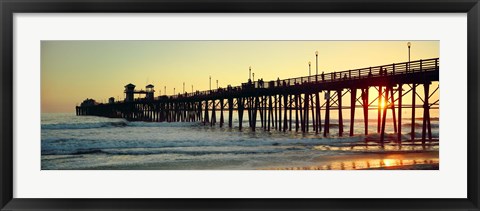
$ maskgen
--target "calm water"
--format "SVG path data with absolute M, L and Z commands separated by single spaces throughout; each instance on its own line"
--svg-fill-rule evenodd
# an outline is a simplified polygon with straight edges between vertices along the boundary
M 365 144 L 365 139 L 378 139 L 376 132 L 376 119 L 370 120 L 370 136 L 358 135 L 348 138 L 349 128 L 349 119 L 344 120 L 344 134 L 348 137 L 338 137 L 338 125 L 336 120 L 332 121 L 331 135 L 325 138 L 312 132 L 305 134 L 293 132 L 278 132 L 274 130 L 267 132 L 260 129 L 253 133 L 248 127 L 241 131 L 236 128 L 231 129 L 215 127 L 205 126 L 200 123 L 164 123 L 130 122 L 125 120 L 86 116 L 75 116 L 75 114 L 42 114 L 41 131 L 42 169 L 227 169 L 268 169 L 285 168 L 289 169 L 297 167 L 314 166 L 329 169 L 343 169 L 345 165 L 356 168 L 363 165 L 369 167 L 381 166 L 385 159 L 394 154 L 404 154 L 403 158 L 392 161 L 398 163 L 430 163 L 433 159 L 422 159 L 418 160 L 410 155 L 417 153 L 434 152 L 433 161 L 438 163 L 438 142 L 423 146 L 407 144 L 400 146 L 392 144 L 388 144 L 383 148 L 374 143 Z M 355 121 L 355 134 L 363 134 L 363 119 Z M 438 138 L 438 118 L 432 121 L 432 132 L 434 138 Z M 406 118 L 402 133 L 406 140 L 409 136 L 410 125 Z M 420 138 L 421 126 L 421 120 L 417 120 L 416 136 Z M 372 160 L 372 164 L 355 163 L 352 161 L 361 159 Z M 393 134 L 391 124 L 387 123 L 387 131 Z M 234 125 L 238 127 L 238 121 L 234 120 Z M 248 126 L 248 122 L 244 122 L 244 127 Z M 338 162 L 345 160 L 349 163 Z M 256 125 L 260 127 L 260 122 Z

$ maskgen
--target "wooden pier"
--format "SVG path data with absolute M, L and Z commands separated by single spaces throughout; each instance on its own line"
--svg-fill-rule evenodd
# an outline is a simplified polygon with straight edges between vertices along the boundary
M 415 109 L 423 109 L 422 142 L 432 139 L 430 119 L 430 110 L 439 106 L 439 100 L 431 102 L 432 95 L 438 91 L 438 87 L 431 91 L 431 83 L 439 80 L 439 58 L 429 59 L 378 66 L 281 80 L 265 81 L 260 80 L 244 83 L 239 86 L 167 96 L 153 97 L 153 85 L 148 85 L 146 90 L 134 90 L 135 86 L 131 84 L 125 86 L 126 97 L 124 101 L 117 101 L 111 100 L 104 104 L 88 99 L 76 108 L 76 115 L 90 115 L 114 118 L 124 118 L 130 121 L 172 122 L 202 122 L 206 125 L 233 128 L 234 110 L 238 118 L 238 128 L 248 127 L 252 130 L 261 129 L 268 131 L 272 130 L 309 132 L 310 128 L 314 133 L 329 136 L 332 118 L 338 118 L 338 136 L 354 135 L 355 110 L 360 108 L 363 112 L 364 126 L 364 134 L 368 136 L 368 111 L 373 109 L 378 111 L 377 120 L 377 131 L 380 135 L 380 143 L 384 142 L 387 117 L 391 118 L 398 142 L 402 142 L 402 109 L 411 109 L 411 140 L 415 140 Z M 346 114 L 350 116 L 350 127 L 349 134 L 344 134 L 344 124 L 343 119 Z M 402 98 L 409 93 L 412 97 L 412 105 L 402 105 Z M 341 104 L 346 94 L 350 94 L 350 103 L 346 105 Z M 144 98 L 134 98 L 133 94 L 146 94 Z M 248 117 L 248 125 L 243 125 L 245 112 Z M 423 88 L 424 96 L 420 96 L 417 92 L 418 88 Z M 372 102 L 368 96 L 373 94 L 377 96 Z M 335 117 L 330 116 L 335 109 L 339 114 Z M 228 117 L 224 117 L 224 111 L 228 113 Z M 221 117 L 216 117 L 218 110 Z M 349 114 L 343 110 L 350 110 Z M 422 102 L 417 105 L 418 99 Z M 320 114 L 324 111 L 324 117 Z

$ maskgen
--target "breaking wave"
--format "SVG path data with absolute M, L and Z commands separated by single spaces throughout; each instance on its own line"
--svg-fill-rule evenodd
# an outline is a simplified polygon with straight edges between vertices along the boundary
M 41 129 L 55 130 L 72 129 L 86 129 L 103 128 L 126 127 L 192 127 L 201 124 L 196 122 L 195 123 L 175 122 L 170 123 L 164 122 L 139 122 L 117 121 L 107 122 L 85 123 L 69 123 L 47 124 L 42 124 Z
M 100 122 L 98 123 L 83 123 L 63 124 L 44 124 L 40 127 L 43 129 L 60 129 L 58 130 L 65 129 L 88 129 L 95 128 L 114 127 L 125 127 L 128 125 L 127 122 Z

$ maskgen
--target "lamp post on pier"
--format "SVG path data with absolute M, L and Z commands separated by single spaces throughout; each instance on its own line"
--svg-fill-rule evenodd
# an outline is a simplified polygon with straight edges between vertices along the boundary
M 417 86 L 414 82 L 412 85 L 412 109 L 411 128 L 411 141 L 414 142 L 415 138 L 415 119 L 416 95 L 416 86 Z M 410 55 L 411 43 L 409 42 L 407 43 L 408 49 L 408 68 L 407 72 L 411 71 L 410 70 Z M 398 132 L 401 133 L 401 131 Z M 413 74 L 413 71 L 412 72 Z
M 410 55 L 411 43 L 409 42 L 407 43 L 408 49 L 408 70 L 410 70 Z
M 308 82 L 310 82 L 311 72 L 311 63 L 309 60 L 308 64 L 309 68 L 309 73 Z
M 252 72 L 253 80 L 254 82 L 255 78 L 254 76 L 256 75 L 253 73 Z
M 211 76 L 209 76 L 209 89 L 211 92 Z
M 185 82 L 183 82 L 183 92 L 181 93 L 185 93 Z
M 249 80 L 251 80 L 251 66 L 249 66 Z
M 316 75 L 318 75 L 318 51 L 315 51 L 316 61 Z
M 164 94 L 167 95 L 166 88 L 166 86 L 164 86 Z
M 218 80 L 216 80 L 216 85 L 218 90 Z
M 193 94 L 193 89 L 194 91 L 193 86 L 193 85 L 191 85 L 192 92 Z

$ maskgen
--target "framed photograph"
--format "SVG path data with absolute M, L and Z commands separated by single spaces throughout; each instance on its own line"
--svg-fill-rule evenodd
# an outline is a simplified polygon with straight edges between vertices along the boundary
M 1 133 L 0 204 L 2 210 L 48 210 L 59 209 L 106 210 L 128 209 L 183 210 L 301 210 L 418 209 L 478 210 L 478 90 L 479 1 L 336 1 L 179 1 L 40 1 L 1 1 L 2 30 Z

